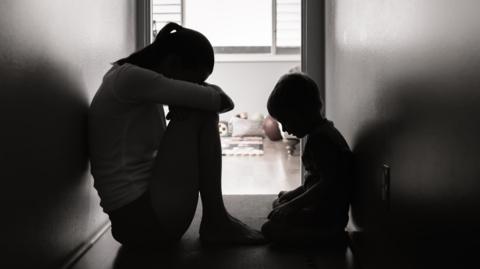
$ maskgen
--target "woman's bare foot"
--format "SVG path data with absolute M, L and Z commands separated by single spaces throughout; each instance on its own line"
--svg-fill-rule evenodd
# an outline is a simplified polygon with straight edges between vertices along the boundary
M 228 214 L 225 220 L 218 221 L 202 220 L 199 233 L 201 242 L 205 244 L 216 245 L 259 245 L 267 243 L 267 241 L 260 231 L 254 230 L 239 220 L 229 215 Z

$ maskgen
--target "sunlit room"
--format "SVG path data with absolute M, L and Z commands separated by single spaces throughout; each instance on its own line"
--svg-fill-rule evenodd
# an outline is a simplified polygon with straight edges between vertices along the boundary
M 282 131 L 281 124 L 268 115 L 266 107 L 268 96 L 280 77 L 287 73 L 300 71 L 301 35 L 301 0 L 262 1 L 254 0 L 233 1 L 211 0 L 202 1 L 188 0 L 152 0 L 152 39 L 166 23 L 171 21 L 202 32 L 211 42 L 215 51 L 215 68 L 207 82 L 219 85 L 231 96 L 235 103 L 234 110 L 220 115 L 220 124 L 219 128 L 222 144 L 223 165 L 222 174 L 222 186 L 224 194 L 276 194 L 281 191 L 296 188 L 300 183 L 300 154 L 299 139 Z

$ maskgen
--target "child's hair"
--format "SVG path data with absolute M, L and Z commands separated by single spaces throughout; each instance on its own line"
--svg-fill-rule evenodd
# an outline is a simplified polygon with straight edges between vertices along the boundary
M 156 37 L 153 43 L 136 52 L 125 58 L 119 60 L 115 63 L 121 65 L 125 63 L 130 63 L 148 69 L 153 69 L 159 65 L 159 62 L 169 55 L 173 55 L 177 57 L 183 68 L 192 69 L 197 69 L 201 68 L 210 73 L 213 71 L 214 61 L 214 53 L 212 45 L 204 35 L 194 30 L 183 27 L 175 23 L 170 22 L 162 28 Z
M 298 73 L 290 73 L 282 76 L 276 84 L 268 99 L 267 108 L 270 114 L 274 117 L 276 117 L 290 113 L 293 110 L 300 113 L 303 115 L 309 115 L 316 116 L 322 111 L 323 103 L 320 96 L 318 87 L 314 81 L 304 73 L 296 72 Z

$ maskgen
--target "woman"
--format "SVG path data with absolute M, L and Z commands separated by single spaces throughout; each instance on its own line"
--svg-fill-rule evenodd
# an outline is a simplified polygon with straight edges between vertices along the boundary
M 259 244 L 265 242 L 261 234 L 229 215 L 224 206 L 221 190 L 221 150 L 218 131 L 218 113 L 233 110 L 233 101 L 218 87 L 204 82 L 213 70 L 214 62 L 213 48 L 207 39 L 198 32 L 170 23 L 162 29 L 152 44 L 115 63 L 104 77 L 103 81 L 92 102 L 89 113 L 89 141 L 92 173 L 95 187 L 98 191 L 103 209 L 109 216 L 112 223 L 112 233 L 115 239 L 124 245 L 163 245 L 177 242 L 189 226 L 193 218 L 200 192 L 203 208 L 203 213 L 200 229 L 200 238 L 203 243 L 220 244 Z M 162 105 L 168 105 L 170 112 L 166 117 L 171 120 L 166 127 Z

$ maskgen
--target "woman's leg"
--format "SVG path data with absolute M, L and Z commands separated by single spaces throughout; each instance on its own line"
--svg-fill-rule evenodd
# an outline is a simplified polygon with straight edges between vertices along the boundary
M 203 211 L 202 220 L 219 220 L 226 219 L 227 213 L 224 205 L 221 186 L 222 166 L 221 144 L 218 129 L 218 114 L 214 113 L 211 113 L 208 120 L 204 122 L 200 129 L 199 138 L 199 181 L 200 193 L 202 201 Z
M 200 168 L 199 169 L 200 193 L 202 201 L 203 210 L 202 221 L 200 228 L 200 237 L 202 242 L 214 244 L 230 243 L 243 244 L 260 244 L 265 242 L 263 235 L 258 231 L 252 229 L 230 215 L 225 209 L 222 194 L 221 186 L 222 164 L 221 145 L 218 130 L 218 115 L 213 113 L 213 118 L 205 122 L 200 130 L 199 159 Z
M 158 220 L 162 225 L 161 229 L 167 234 L 178 239 L 182 236 L 190 224 L 193 218 L 197 204 L 199 184 L 198 177 L 198 141 L 199 129 L 203 120 L 201 115 L 192 115 L 184 120 L 175 118 L 171 119 L 161 141 L 154 164 L 152 177 L 149 188 L 152 205 Z
M 165 229 L 170 233 L 180 237 L 188 227 L 193 217 L 198 199 L 198 192 L 200 191 L 202 200 L 203 212 L 201 230 L 201 238 L 205 241 L 215 243 L 239 243 L 250 244 L 259 243 L 264 240 L 260 233 L 251 229 L 239 221 L 229 215 L 224 207 L 221 188 L 221 149 L 218 131 L 218 114 L 192 110 L 185 119 L 175 119 L 171 120 L 162 140 L 154 167 L 154 175 L 151 185 L 151 194 L 153 206 L 159 220 L 166 225 Z

